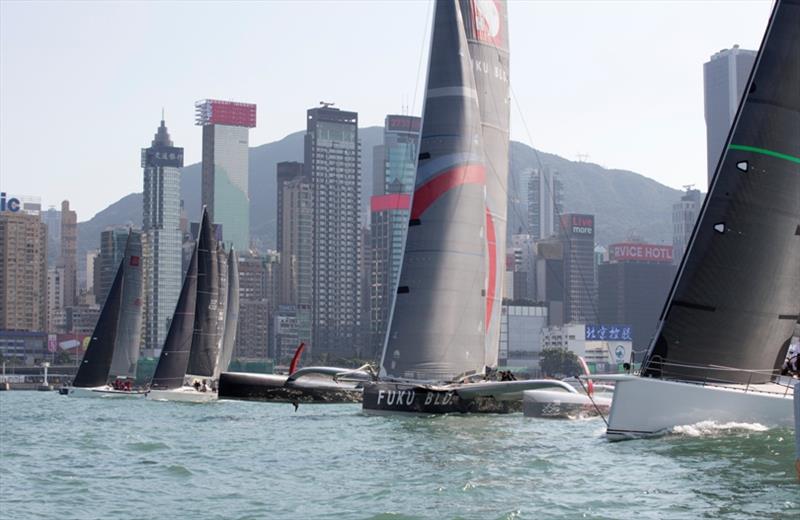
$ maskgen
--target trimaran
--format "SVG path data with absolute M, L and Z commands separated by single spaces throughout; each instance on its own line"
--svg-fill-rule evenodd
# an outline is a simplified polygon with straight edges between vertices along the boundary
M 766 426 L 792 426 L 792 388 L 789 380 L 778 375 L 800 314 L 800 0 L 777 0 L 748 83 L 688 247 L 661 316 L 660 325 L 638 375 L 591 376 L 616 382 L 606 435 L 613 440 L 658 434 L 676 426 L 704 421 L 761 423 Z

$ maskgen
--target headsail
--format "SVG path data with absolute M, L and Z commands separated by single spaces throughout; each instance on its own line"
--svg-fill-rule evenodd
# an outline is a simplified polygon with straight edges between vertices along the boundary
M 214 367 L 213 379 L 218 379 L 221 371 L 221 362 L 223 355 L 223 343 L 226 326 L 226 316 L 229 293 L 228 266 L 228 256 L 222 244 L 219 244 L 216 252 L 217 260 L 218 284 L 217 329 L 218 344 L 217 351 L 217 357 Z
M 456 0 L 443 0 L 436 3 L 418 165 L 409 226 L 400 277 L 381 363 L 381 376 L 434 381 L 448 381 L 462 374 L 483 371 L 485 364 L 485 276 L 486 268 L 485 189 L 486 169 L 477 92 L 460 9 Z
M 220 353 L 220 359 L 218 363 L 217 373 L 228 370 L 233 354 L 238 326 L 239 306 L 239 283 L 238 256 L 232 247 L 227 258 L 227 295 L 225 325 L 222 334 L 222 347 Z
M 206 209 L 204 208 L 198 239 L 197 252 L 197 294 L 194 325 L 194 330 L 187 374 L 209 378 L 213 376 L 219 351 L 218 312 L 218 294 L 219 290 L 216 241 L 213 235 L 212 226 Z
M 505 271 L 507 208 L 508 193 L 507 186 L 509 163 L 509 121 L 510 117 L 508 27 L 507 6 L 505 0 L 459 0 L 471 59 L 480 112 L 486 171 L 486 248 L 486 343 L 485 366 L 497 367 L 499 348 L 501 308 Z
M 771 371 L 779 368 L 800 311 L 800 0 L 779 0 L 776 4 L 744 96 L 662 317 L 662 323 L 645 361 L 643 375 L 695 380 L 712 379 L 741 383 L 769 381 Z
M 193 335 L 197 289 L 198 249 L 198 245 L 196 244 L 190 261 L 179 298 L 153 378 L 151 388 L 164 389 L 178 388 L 182 386 L 189 362 L 189 358 Z
M 124 271 L 120 317 L 117 330 L 116 344 L 110 372 L 111 376 L 135 378 L 141 342 L 142 322 L 143 279 L 142 266 L 142 243 L 140 234 L 129 231 L 122 267 Z
M 124 258 L 116 273 L 113 283 L 94 330 L 88 346 L 73 382 L 73 386 L 86 388 L 102 386 L 107 384 L 116 342 L 122 298 L 122 290 L 124 275 Z

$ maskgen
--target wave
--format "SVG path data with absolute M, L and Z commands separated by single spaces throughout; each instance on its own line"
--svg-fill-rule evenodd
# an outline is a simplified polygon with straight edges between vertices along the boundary
M 670 431 L 672 434 L 690 437 L 700 437 L 717 435 L 722 433 L 741 432 L 763 432 L 770 428 L 759 423 L 733 422 L 726 422 L 722 423 L 717 421 L 708 420 L 699 422 L 692 424 L 675 426 Z

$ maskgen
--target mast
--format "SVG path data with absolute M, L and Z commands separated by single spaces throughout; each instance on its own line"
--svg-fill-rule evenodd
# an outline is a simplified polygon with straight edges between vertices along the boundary
M 486 313 L 486 339 L 485 366 L 496 367 L 498 362 L 501 312 L 505 275 L 506 238 L 509 155 L 509 122 L 510 118 L 508 24 L 507 6 L 505 1 L 491 1 L 459 0 L 470 54 L 480 110 L 481 126 L 486 168 Z
M 694 380 L 714 380 L 747 384 L 767 382 L 781 365 L 800 310 L 800 118 L 800 0 L 777 0 L 743 98 L 668 300 L 662 313 L 660 327 L 645 359 L 641 375 Z
M 182 386 L 187 370 L 194 328 L 194 323 L 197 289 L 198 245 L 196 244 L 191 257 L 184 280 L 179 298 L 151 384 L 151 388 L 164 389 L 178 388 Z
M 118 268 L 113 283 L 94 330 L 88 346 L 73 382 L 73 387 L 96 387 L 106 385 L 114 353 L 117 336 L 117 331 L 120 315 L 122 299 L 122 288 L 124 276 L 124 258 Z
M 462 374 L 483 371 L 485 365 L 486 215 L 484 199 L 486 172 L 478 97 L 461 12 L 455 0 L 443 0 L 436 3 L 416 181 L 400 277 L 381 363 L 381 376 L 428 381 L 448 381 Z
M 218 294 L 219 288 L 217 260 L 217 247 L 207 210 L 204 206 L 197 247 L 197 295 L 194 320 L 194 329 L 188 367 L 187 374 L 195 376 L 211 378 L 214 374 L 219 348 L 219 334 L 218 315 L 219 299 Z
M 141 342 L 143 285 L 142 261 L 142 248 L 141 235 L 129 230 L 122 265 L 124 271 L 120 317 L 118 325 L 116 343 L 110 371 L 110 375 L 131 378 L 135 377 Z

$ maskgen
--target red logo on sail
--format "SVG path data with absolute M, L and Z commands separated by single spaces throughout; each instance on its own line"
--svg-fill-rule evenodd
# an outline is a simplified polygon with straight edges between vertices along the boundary
M 135 267 L 140 265 L 140 257 L 138 256 L 131 256 L 130 259 L 130 265 Z
M 495 0 L 471 0 L 473 20 L 475 27 L 475 36 L 479 41 L 491 44 L 498 47 L 504 47 L 501 16 L 502 8 Z

